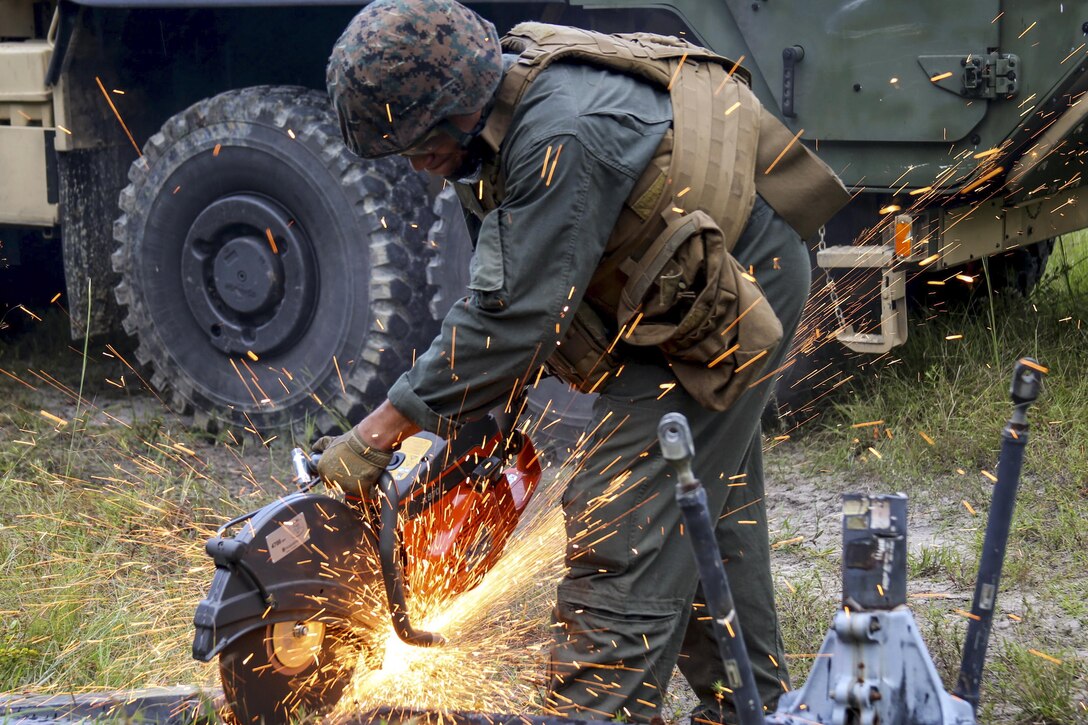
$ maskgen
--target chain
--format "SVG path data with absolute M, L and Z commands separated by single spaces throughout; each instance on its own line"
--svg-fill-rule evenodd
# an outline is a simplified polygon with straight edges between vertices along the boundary
M 827 283 L 826 285 L 836 318 L 838 325 L 838 333 L 846 329 L 847 325 L 842 307 L 837 291 L 836 283 L 829 270 L 825 269 L 824 272 Z M 826 226 L 821 226 L 819 230 L 818 250 L 823 250 L 827 248 L 826 239 Z

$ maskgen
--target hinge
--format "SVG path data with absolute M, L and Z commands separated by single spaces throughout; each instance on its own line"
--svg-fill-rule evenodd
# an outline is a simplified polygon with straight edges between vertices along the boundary
M 1018 76 L 1020 59 L 1016 54 L 992 52 L 984 56 L 972 55 L 960 60 L 963 67 L 963 97 L 991 99 L 1015 96 L 1018 90 L 1019 82 Z
M 953 55 L 927 55 L 918 57 L 918 62 L 933 84 L 939 88 L 965 98 L 989 99 L 1010 98 L 1016 95 L 1019 89 L 1020 59 L 1016 54 L 995 52 L 981 54 Z M 960 73 L 953 72 L 956 67 L 962 68 Z

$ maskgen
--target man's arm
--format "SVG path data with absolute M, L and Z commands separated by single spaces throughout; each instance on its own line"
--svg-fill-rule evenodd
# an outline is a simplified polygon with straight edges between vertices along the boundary
M 370 415 L 356 423 L 355 431 L 359 439 L 376 448 L 380 451 L 390 451 L 411 435 L 419 432 L 421 428 L 397 410 L 387 398 L 379 406 L 370 411 Z
M 507 197 L 502 205 L 483 220 L 470 270 L 470 297 L 456 303 L 443 322 L 441 334 L 410 370 L 390 389 L 389 400 L 408 418 L 428 431 L 445 432 L 461 420 L 472 420 L 510 399 L 517 388 L 533 381 L 565 332 L 599 260 L 625 195 L 616 194 L 617 187 L 629 187 L 633 182 L 592 155 L 577 136 L 564 134 L 539 139 L 508 159 Z
M 482 221 L 471 269 L 471 297 L 459 301 L 445 318 L 440 335 L 388 392 L 389 403 L 405 418 L 424 429 L 444 434 L 462 420 L 473 420 L 510 399 L 521 384 L 533 384 L 541 367 L 562 338 L 600 260 L 620 209 L 672 119 L 669 94 L 632 79 L 586 67 L 551 67 L 536 80 L 519 107 L 518 119 L 503 145 L 506 197 L 502 205 Z
M 397 410 L 387 398 L 375 409 L 354 427 L 358 437 L 369 445 L 379 450 L 391 450 L 406 438 L 420 431 L 420 427 Z

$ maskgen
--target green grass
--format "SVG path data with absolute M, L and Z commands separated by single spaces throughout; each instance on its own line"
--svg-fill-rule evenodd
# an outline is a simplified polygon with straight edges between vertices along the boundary
M 146 393 L 134 394 L 132 407 L 122 397 L 107 416 L 93 403 L 111 380 L 117 381 L 126 371 L 116 358 L 68 347 L 65 321 L 52 316 L 43 321 L 41 331 L 0 349 L 0 394 L 6 402 L 0 410 L 0 692 L 24 690 L 51 691 L 210 683 L 215 668 L 193 662 L 190 655 L 192 613 L 214 570 L 201 545 L 225 515 L 240 511 L 263 493 L 246 495 L 237 484 L 225 487 L 222 482 L 239 480 L 229 465 L 230 458 L 179 427 L 175 431 L 163 422 L 163 409 L 146 405 Z M 75 391 L 83 380 L 83 398 L 70 397 L 63 389 Z
M 1056 245 L 1045 277 L 1028 300 L 1016 295 L 985 296 L 968 305 L 950 306 L 923 324 L 914 315 L 907 344 L 870 365 L 870 374 L 830 412 L 801 445 L 817 467 L 841 471 L 843 460 L 851 461 L 844 476 L 885 482 L 887 492 L 904 491 L 911 497 L 912 521 L 922 518 L 938 542 L 913 550 L 908 560 L 912 587 L 944 586 L 970 597 L 1000 443 L 1000 428 L 1012 412 L 1008 393 L 1013 361 L 1029 355 L 1049 369 L 1042 396 L 1029 412 L 1030 430 L 1017 503 L 982 693 L 984 722 L 1047 723 L 1088 722 L 1088 608 L 1088 445 L 1088 234 L 1070 235 Z M 965 607 L 963 600 L 914 602 L 912 606 L 946 685 L 953 684 L 966 621 L 952 610 Z M 807 602 L 799 614 L 818 610 L 818 603 Z M 793 605 L 786 597 L 783 610 L 787 614 Z
M 1076 657 L 1068 643 L 1052 642 L 1046 657 L 1040 656 L 1039 650 L 1013 642 L 998 650 L 988 663 L 992 676 L 989 683 L 993 690 L 990 703 L 984 703 L 983 717 L 999 718 L 1003 711 L 1012 715 L 1020 722 L 1043 723 L 1064 723 L 1083 722 L 1088 714 L 1083 701 L 1083 687 L 1088 671 L 1083 658 Z M 999 701 L 1002 706 L 992 704 Z
M 788 669 L 796 687 L 804 679 L 812 665 L 830 626 L 837 607 L 840 587 L 839 572 L 825 567 L 815 567 L 803 576 L 780 580 L 780 585 L 776 591 L 776 604 L 788 661 Z

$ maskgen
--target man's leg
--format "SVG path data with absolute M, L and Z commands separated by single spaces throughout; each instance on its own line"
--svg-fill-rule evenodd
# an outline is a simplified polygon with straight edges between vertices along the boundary
M 773 583 L 770 576 L 770 554 L 764 498 L 761 436 L 757 436 L 750 445 L 748 459 L 720 517 L 716 529 L 717 538 L 749 658 L 752 664 L 756 683 L 763 704 L 772 710 L 789 684 L 779 623 L 775 607 Z M 727 681 L 712 628 L 696 615 L 688 621 L 678 666 L 701 701 L 695 719 L 710 722 L 735 722 L 731 699 L 727 694 L 721 698 L 720 685 Z M 704 611 L 705 602 L 701 586 L 694 597 L 694 612 Z
M 716 535 L 760 696 L 765 706 L 772 709 L 789 683 L 780 629 L 775 606 L 765 501 L 762 442 L 757 420 L 740 475 L 731 487 L 716 527 Z M 777 245 L 772 242 L 792 233 L 779 217 L 756 218 L 733 251 L 742 265 L 753 267 L 784 328 L 784 340 L 767 372 L 778 369 L 784 361 L 807 299 L 811 278 L 808 251 L 795 235 L 793 244 Z M 726 680 L 711 623 L 693 616 L 689 621 L 678 666 L 700 700 L 700 710 L 715 720 L 730 721 L 734 715 L 728 697 L 720 700 L 717 685 Z M 759 401 L 756 406 L 761 413 L 774 383 L 750 391 Z M 702 591 L 697 592 L 696 603 L 702 605 Z M 706 481 L 704 472 L 696 468 L 696 474 Z
M 737 429 L 754 426 L 760 411 L 743 405 L 721 414 L 704 410 L 677 386 L 671 373 L 664 366 L 629 363 L 622 375 L 596 402 L 594 420 L 598 427 L 587 443 L 581 469 L 568 486 L 563 501 L 566 522 L 568 575 L 559 583 L 551 667 L 551 705 L 558 713 L 595 719 L 618 717 L 644 721 L 657 714 L 680 649 L 697 583 L 694 561 L 675 499 L 675 478 L 657 451 L 656 429 L 662 414 L 678 410 L 689 419 L 696 449 L 696 464 L 704 476 L 712 516 L 716 517 L 725 501 L 729 476 L 740 469 L 747 445 L 737 445 Z
M 567 575 L 559 585 L 551 666 L 551 705 L 562 714 L 595 718 L 619 716 L 642 721 L 657 714 L 686 631 L 698 577 L 674 497 L 674 479 L 656 447 L 656 428 L 662 414 L 678 410 L 689 418 L 696 450 L 695 469 L 707 489 L 711 516 L 719 517 L 729 496 L 739 500 L 741 487 L 730 487 L 730 477 L 741 471 L 773 381 L 768 380 L 748 392 L 729 410 L 719 413 L 704 410 L 687 395 L 664 366 L 631 362 L 599 397 L 582 467 L 569 485 L 563 501 L 567 524 Z M 757 212 L 737 247 L 738 259 L 754 267 L 789 336 L 795 326 L 808 290 L 809 271 L 807 253 L 797 236 L 763 206 Z M 739 613 L 744 621 L 773 618 L 773 602 L 757 597 L 743 602 L 756 610 Z M 764 556 L 744 559 L 757 576 L 770 586 L 769 564 Z M 768 373 L 779 366 L 789 347 L 787 339 L 768 364 Z M 697 649 L 685 662 L 692 666 L 709 656 Z M 778 672 L 760 678 L 777 684 Z M 755 525 L 766 543 L 765 517 L 763 526 Z

